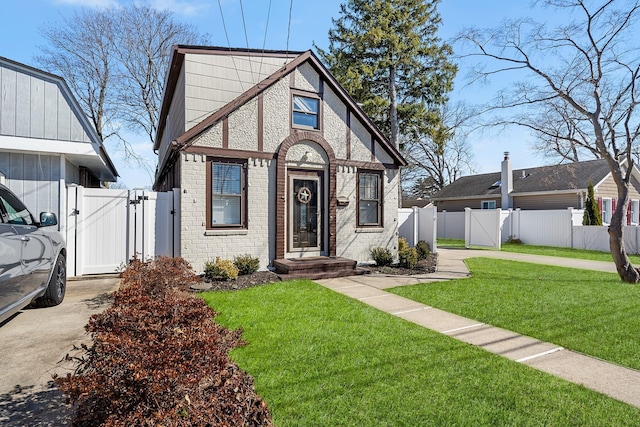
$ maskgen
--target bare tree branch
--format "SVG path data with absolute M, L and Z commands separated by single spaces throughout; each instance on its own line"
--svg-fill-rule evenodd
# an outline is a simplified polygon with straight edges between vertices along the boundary
M 156 10 L 144 3 L 134 2 L 126 6 L 101 9 L 83 9 L 67 19 L 51 23 L 41 31 L 48 44 L 41 48 L 41 54 L 36 58 L 42 68 L 64 77 L 103 141 L 113 139 L 124 160 L 142 167 L 147 171 L 152 169 L 143 156 L 135 150 L 122 134 L 123 129 L 146 134 L 152 144 L 154 140 L 165 81 L 165 71 L 168 67 L 171 46 L 175 44 L 192 44 L 198 41 L 206 42 L 206 38 L 201 38 L 191 26 L 176 22 L 171 12 Z
M 550 30 L 527 19 L 508 22 L 498 29 L 466 32 L 457 38 L 471 46 L 471 52 L 464 56 L 480 58 L 486 63 L 476 69 L 475 80 L 482 80 L 498 74 L 520 72 L 523 80 L 502 93 L 486 110 L 496 115 L 516 108 L 522 112 L 509 118 L 493 117 L 490 122 L 501 126 L 513 124 L 530 129 L 539 138 L 538 149 L 576 162 L 583 152 L 606 160 L 618 189 L 618 202 L 609 227 L 611 250 L 620 276 L 623 280 L 635 283 L 640 282 L 640 274 L 629 262 L 622 239 L 622 226 L 628 203 L 629 187 L 633 167 L 638 151 L 640 120 L 637 113 L 640 52 L 636 36 L 640 5 L 637 0 L 626 2 L 605 1 L 600 6 L 592 8 L 592 0 L 540 0 L 536 4 L 575 12 L 580 17 L 569 24 Z M 487 63 L 494 67 L 486 72 Z

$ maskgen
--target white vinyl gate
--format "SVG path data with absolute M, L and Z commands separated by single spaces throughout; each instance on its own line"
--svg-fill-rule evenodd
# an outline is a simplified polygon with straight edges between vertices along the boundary
M 485 246 L 500 249 L 501 245 L 501 209 L 496 209 L 474 210 L 469 208 L 465 208 L 465 247 L 476 246 Z
M 114 273 L 123 267 L 135 256 L 144 260 L 162 255 L 169 256 L 178 256 L 177 221 L 174 225 L 175 213 L 179 211 L 179 191 L 160 193 L 138 190 L 118 190 L 87 188 L 79 186 L 69 186 L 67 193 L 67 210 L 68 216 L 66 225 L 67 255 L 67 268 L 69 276 Z

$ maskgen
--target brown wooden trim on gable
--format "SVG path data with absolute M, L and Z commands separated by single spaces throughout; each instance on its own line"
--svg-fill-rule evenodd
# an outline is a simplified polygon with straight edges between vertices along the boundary
M 262 92 L 257 96 L 258 108 L 258 113 L 257 111 L 258 116 L 257 118 L 258 122 L 257 137 L 258 147 L 258 151 L 262 152 L 264 149 L 264 104 L 263 99 L 264 97 Z
M 398 166 L 394 164 L 387 164 L 376 162 L 366 162 L 362 161 L 350 160 L 336 159 L 336 164 L 339 166 L 355 167 L 361 169 L 379 170 L 390 169 L 397 169 Z
M 402 156 L 395 146 L 393 146 L 379 130 L 372 121 L 349 95 L 346 91 L 313 53 L 310 57 L 310 65 L 315 68 L 317 72 L 325 77 L 327 81 L 335 91 L 339 98 L 347 105 L 348 109 L 351 109 L 359 120 L 364 124 L 374 133 L 374 137 L 381 142 L 381 143 L 389 153 L 400 166 L 405 166 L 408 164 Z
M 285 77 L 300 64 L 308 60 L 312 54 L 311 51 L 307 51 L 285 65 L 280 69 L 242 94 L 238 97 L 215 112 L 177 138 L 176 139 L 179 148 L 192 144 L 194 138 L 221 120 L 229 115 L 250 100 L 254 98 L 260 93 Z
M 318 110 L 319 118 L 319 130 L 323 135 L 324 137 L 324 124 L 323 126 L 324 118 L 324 80 L 319 75 L 319 90 L 318 95 L 320 99 L 319 112 Z
M 222 148 L 227 149 L 229 146 L 229 132 L 228 117 L 225 117 L 222 122 Z
M 196 137 L 252 99 L 288 75 L 294 76 L 293 70 L 307 61 L 316 70 L 324 84 L 329 84 L 339 98 L 357 119 L 361 121 L 373 136 L 391 156 L 397 167 L 406 166 L 407 162 L 395 147 L 388 141 L 371 120 L 342 87 L 335 78 L 309 49 L 302 53 L 295 53 L 296 57 L 287 63 L 283 67 L 236 98 L 175 139 L 172 143 L 171 151 L 180 151 L 194 143 Z M 228 54 L 260 56 L 261 51 L 257 50 L 241 49 L 236 50 L 228 48 L 193 46 L 180 45 L 175 47 L 165 91 L 154 150 L 158 149 L 163 136 L 168 112 L 178 79 L 183 66 L 185 53 L 202 54 L 228 52 Z M 176 154 L 168 152 L 166 158 L 161 160 L 162 167 L 158 172 L 157 179 L 162 180 L 168 169 L 177 158 Z M 289 55 L 293 52 L 279 52 L 271 51 L 272 56 Z
M 179 45 L 175 45 L 168 72 L 167 83 L 165 87 L 161 110 L 159 117 L 158 129 L 156 133 L 156 140 L 154 144 L 154 150 L 158 150 L 166 125 L 166 121 L 177 83 L 178 82 L 184 61 L 185 54 L 209 54 L 224 55 L 247 56 L 274 57 L 281 57 L 285 56 L 293 59 L 306 53 L 305 52 L 297 51 L 268 50 L 248 49 L 235 49 L 227 47 L 209 46 Z
M 351 159 L 351 112 L 349 108 L 347 108 L 346 115 L 346 159 L 349 160 Z
M 370 141 L 371 146 L 370 151 L 371 149 L 371 159 L 370 159 L 373 163 L 376 159 L 376 155 L 375 153 L 376 141 L 372 134 L 371 136 L 371 143 Z
M 267 160 L 276 158 L 276 154 L 274 153 L 246 150 L 242 150 L 223 148 L 195 146 L 190 146 L 183 149 L 183 152 L 193 154 L 201 154 L 211 156 L 229 158 L 233 158 L 246 159 L 250 158 L 267 159 Z

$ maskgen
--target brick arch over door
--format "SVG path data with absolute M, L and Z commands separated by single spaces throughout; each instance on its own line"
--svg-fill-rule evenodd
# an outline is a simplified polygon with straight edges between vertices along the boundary
M 328 159 L 328 188 L 329 242 L 328 252 L 330 256 L 336 256 L 336 160 L 334 152 L 330 145 L 322 136 L 315 132 L 304 131 L 300 131 L 292 134 L 283 141 L 280 145 L 277 156 L 277 166 L 276 179 L 277 185 L 276 204 L 276 258 L 281 259 L 285 257 L 285 244 L 286 240 L 285 231 L 285 219 L 287 198 L 286 191 L 286 156 L 289 149 L 298 142 L 307 141 L 315 142 L 322 147 L 326 154 Z

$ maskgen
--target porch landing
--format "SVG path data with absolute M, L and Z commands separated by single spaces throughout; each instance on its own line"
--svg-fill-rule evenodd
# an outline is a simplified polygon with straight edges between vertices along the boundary
M 358 261 L 340 257 L 315 256 L 313 257 L 307 257 L 287 259 L 277 259 L 272 262 L 276 273 L 282 280 L 299 279 L 306 279 L 315 280 L 332 278 L 368 274 L 369 270 L 356 267 Z

